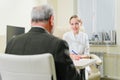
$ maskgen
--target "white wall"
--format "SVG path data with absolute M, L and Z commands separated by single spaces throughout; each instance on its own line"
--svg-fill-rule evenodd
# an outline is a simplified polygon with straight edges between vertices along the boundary
M 0 48 L 0 52 L 4 52 L 4 50 L 6 46 L 6 25 L 12 25 L 21 27 L 25 27 L 27 33 L 28 29 L 29 31 L 30 26 L 31 10 L 33 6 L 41 4 L 46 4 L 47 2 L 47 0 L 0 0 L 0 45 L 1 43 Z
M 68 27 L 69 22 L 69 18 L 73 15 L 74 11 L 74 0 L 58 0 L 57 5 L 58 3 L 57 8 L 57 26 L 62 27 L 66 27 L 67 26 Z
M 43 4 L 47 3 L 47 0 L 0 0 L 0 11 L 1 9 L 0 13 L 1 11 L 0 16 L 0 35 L 4 35 L 6 32 L 6 25 L 13 25 L 23 27 L 27 28 L 26 29 L 30 27 L 30 21 L 31 11 L 32 7 L 36 5 Z
M 115 5 L 116 11 L 115 9 L 116 13 L 115 11 L 116 15 L 115 19 L 116 21 L 115 20 L 116 25 L 117 35 L 117 42 L 119 46 L 120 44 L 120 0 L 115 0 L 116 6 Z
M 0 0 L 0 11 L 1 9 L 0 13 L 1 11 L 0 20 L 0 34 L 3 35 L 6 33 L 6 25 L 14 25 L 24 27 L 29 26 L 30 18 L 30 13 L 32 4 L 32 0 Z
M 0 0 L 0 11 L 1 9 L 0 14 L 0 44 L 1 44 L 0 48 L 0 52 L 4 52 L 4 50 L 6 46 L 6 25 L 12 25 L 16 26 L 25 27 L 27 28 L 27 26 L 30 26 L 30 14 L 31 8 L 33 4 L 33 2 L 32 2 L 33 0 Z

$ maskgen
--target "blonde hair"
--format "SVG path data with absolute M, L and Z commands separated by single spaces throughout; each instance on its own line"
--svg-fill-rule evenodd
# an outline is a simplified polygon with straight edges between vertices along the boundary
M 82 20 L 76 15 L 74 15 L 70 17 L 69 22 L 70 24 L 71 19 L 76 18 L 77 18 L 80 23 L 82 24 Z

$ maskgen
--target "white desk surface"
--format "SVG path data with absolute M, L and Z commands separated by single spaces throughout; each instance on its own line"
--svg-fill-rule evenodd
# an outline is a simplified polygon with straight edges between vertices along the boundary
M 76 68 L 79 69 L 84 69 L 85 67 L 95 63 L 96 61 L 96 59 L 82 59 L 78 60 L 73 60 L 73 62 Z

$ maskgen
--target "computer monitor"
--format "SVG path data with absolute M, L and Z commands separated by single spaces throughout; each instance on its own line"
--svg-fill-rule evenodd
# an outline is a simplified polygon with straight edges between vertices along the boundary
M 11 38 L 12 40 L 12 38 L 17 36 L 18 35 L 25 33 L 25 28 L 23 27 L 14 26 L 10 25 L 7 25 L 7 37 L 6 35 L 7 39 L 7 44 Z

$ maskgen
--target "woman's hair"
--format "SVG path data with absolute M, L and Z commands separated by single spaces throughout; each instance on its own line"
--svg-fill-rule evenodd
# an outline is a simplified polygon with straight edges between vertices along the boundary
M 51 6 L 47 5 L 40 5 L 42 6 L 37 6 L 33 8 L 31 14 L 31 18 L 33 22 L 44 21 L 48 21 L 50 17 L 54 14 L 53 12 L 53 8 Z
M 74 15 L 70 17 L 69 22 L 70 24 L 71 20 L 71 19 L 76 18 L 77 18 L 80 23 L 82 24 L 82 20 L 76 15 Z

